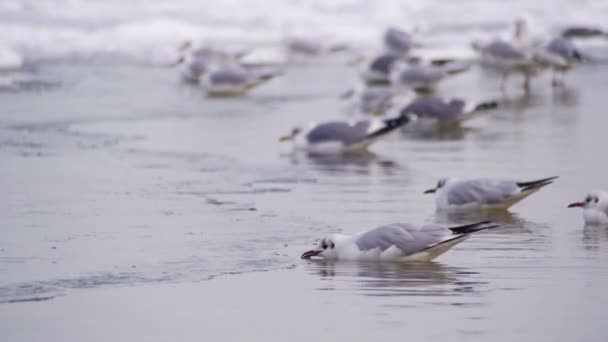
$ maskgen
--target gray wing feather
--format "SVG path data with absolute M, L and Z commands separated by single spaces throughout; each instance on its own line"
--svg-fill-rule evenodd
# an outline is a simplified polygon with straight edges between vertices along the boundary
M 557 37 L 550 41 L 546 47 L 549 52 L 556 54 L 565 59 L 569 61 L 574 60 L 578 58 L 578 52 L 574 44 L 568 39 L 561 37 Z
M 437 97 L 422 97 L 414 100 L 402 110 L 400 114 L 404 115 L 412 113 L 424 118 L 424 117 L 437 119 L 441 121 L 445 121 L 454 120 L 464 113 L 465 105 L 466 105 L 465 101 L 458 99 L 451 99 L 449 102 Z
M 507 59 L 522 59 L 526 58 L 526 54 L 522 51 L 516 48 L 512 45 L 503 41 L 494 41 L 487 46 L 484 50 L 489 55 L 496 58 Z
M 501 181 L 486 179 L 477 179 L 473 180 L 462 181 L 450 186 L 447 195 L 448 204 L 457 205 L 461 205 L 473 203 L 496 204 L 513 195 L 519 192 L 519 189 L 514 181 Z
M 399 76 L 399 82 L 405 85 L 414 84 L 427 84 L 431 83 L 436 82 L 442 79 L 446 74 L 443 70 L 435 67 L 411 66 L 401 72 Z
M 386 54 L 377 57 L 373 59 L 370 65 L 369 69 L 376 72 L 387 74 L 391 71 L 393 64 L 400 58 L 396 56 L 391 54 Z
M 308 142 L 311 144 L 316 144 L 332 142 L 337 142 L 342 143 L 345 145 L 349 145 L 358 143 L 364 140 L 367 136 L 371 121 L 364 120 L 356 123 L 354 126 L 346 122 L 330 122 L 318 125 L 309 132 L 306 137 Z
M 215 71 L 210 74 L 210 82 L 215 85 L 239 85 L 246 84 L 249 80 L 249 76 L 247 72 L 243 70 L 231 69 L 224 69 Z
M 386 32 L 384 36 L 384 41 L 386 46 L 393 50 L 398 51 L 405 51 L 409 50 L 412 46 L 412 40 L 410 35 L 403 31 L 399 30 L 395 28 L 389 28 Z
M 399 248 L 405 256 L 413 254 L 441 241 L 448 233 L 445 227 L 437 225 L 426 225 L 421 228 L 407 224 L 395 223 L 376 228 L 360 235 L 355 242 L 360 250 L 365 251 L 374 249 L 378 249 L 383 252 L 392 246 Z

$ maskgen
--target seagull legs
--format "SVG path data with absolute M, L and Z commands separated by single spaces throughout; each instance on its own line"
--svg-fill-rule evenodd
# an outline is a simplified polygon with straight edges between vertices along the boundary
M 524 80 L 523 87 L 526 93 L 529 93 L 530 91 L 530 85 L 531 77 L 527 72 L 524 76 Z
M 508 72 L 504 72 L 502 77 L 501 82 L 500 88 L 503 93 L 506 92 L 506 87 L 508 76 Z

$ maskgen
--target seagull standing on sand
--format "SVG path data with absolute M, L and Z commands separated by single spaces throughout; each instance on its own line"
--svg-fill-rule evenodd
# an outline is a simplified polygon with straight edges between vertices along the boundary
M 293 141 L 295 149 L 304 150 L 314 153 L 331 153 L 352 152 L 365 150 L 368 146 L 411 121 L 416 119 L 412 116 L 408 115 L 390 119 L 374 119 L 362 120 L 352 123 L 341 121 L 328 122 L 317 124 L 311 124 L 306 127 L 295 127 L 290 134 L 280 138 L 280 142 L 287 141 Z
M 320 257 L 324 259 L 335 260 L 389 261 L 396 262 L 419 261 L 431 261 L 466 239 L 473 233 L 492 228 L 499 227 L 486 221 L 468 225 L 448 228 L 440 225 L 432 224 L 417 226 L 409 224 L 398 223 L 386 225 L 364 232 L 350 236 L 339 234 L 332 234 L 321 239 L 315 248 L 302 254 L 301 259 L 309 259 L 313 257 Z
M 583 208 L 583 215 L 586 225 L 608 225 L 608 192 L 600 190 L 594 190 L 586 196 L 583 202 L 576 202 L 569 205 L 569 208 L 579 207 Z
M 559 86 L 564 84 L 565 73 L 572 68 L 574 63 L 583 61 L 583 57 L 578 49 L 570 39 L 562 37 L 556 37 L 550 41 L 543 49 L 535 53 L 535 60 L 546 67 L 551 67 L 554 71 L 552 82 L 552 86 Z M 556 73 L 560 73 L 562 78 L 558 79 L 556 76 Z
M 518 47 L 511 43 L 500 40 L 495 40 L 488 44 L 484 44 L 480 42 L 474 42 L 473 46 L 480 54 L 482 64 L 500 70 L 503 75 L 501 83 L 501 89 L 505 91 L 508 76 L 513 73 L 521 73 L 524 77 L 523 87 L 527 93 L 530 89 L 530 79 L 542 70 L 542 66 L 534 60 L 534 55 L 532 50 Z
M 422 97 L 417 98 L 401 109 L 400 115 L 414 114 L 418 119 L 417 124 L 423 124 L 430 123 L 444 127 L 458 125 L 461 123 L 498 107 L 498 102 L 494 101 L 479 102 L 467 101 L 458 98 L 446 99 L 434 96 Z
M 437 193 L 436 203 L 437 209 L 455 209 L 459 210 L 476 209 L 501 209 L 505 210 L 549 184 L 559 177 L 551 177 L 533 181 L 521 182 L 509 180 L 501 180 L 482 178 L 478 179 L 460 180 L 452 178 L 448 178 L 439 180 L 435 188 L 425 191 L 424 194 Z

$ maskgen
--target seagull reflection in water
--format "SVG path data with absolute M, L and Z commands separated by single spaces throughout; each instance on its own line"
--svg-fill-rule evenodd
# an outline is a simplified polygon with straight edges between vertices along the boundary
M 414 263 L 349 262 L 334 262 L 326 260 L 313 260 L 306 265 L 310 273 L 317 275 L 324 281 L 332 282 L 318 290 L 336 290 L 354 288 L 360 291 L 361 295 L 368 296 L 394 297 L 401 296 L 457 296 L 477 294 L 482 291 L 477 288 L 488 283 L 478 279 L 479 272 L 457 267 L 448 267 L 436 262 Z

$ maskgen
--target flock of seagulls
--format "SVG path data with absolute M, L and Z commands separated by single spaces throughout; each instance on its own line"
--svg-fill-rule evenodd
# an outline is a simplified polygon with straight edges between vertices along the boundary
M 340 95 L 342 99 L 356 100 L 358 109 L 368 117 L 355 121 L 337 120 L 296 126 L 278 140 L 293 143 L 294 150 L 314 154 L 349 154 L 364 151 L 375 142 L 404 127 L 420 126 L 442 129 L 460 125 L 465 121 L 498 108 L 501 104 L 497 100 L 473 101 L 457 98 L 444 98 L 433 94 L 442 81 L 471 69 L 474 64 L 497 70 L 503 75 L 499 87 L 506 92 L 508 77 L 518 74 L 523 77 L 523 90 L 529 92 L 533 78 L 544 72 L 553 72 L 552 87 L 564 86 L 566 73 L 578 64 L 592 59 L 577 48 L 573 39 L 592 37 L 608 37 L 605 31 L 589 27 L 570 27 L 550 39 L 534 41 L 527 37 L 527 21 L 518 18 L 511 39 L 476 40 L 471 44 L 479 58 L 475 61 L 454 58 L 424 59 L 415 54 L 417 48 L 423 45 L 410 34 L 395 27 L 388 28 L 382 36 L 382 52 L 370 57 L 354 53 L 346 44 L 326 44 L 294 38 L 285 44 L 287 52 L 301 56 L 315 56 L 346 52 L 356 56 L 348 65 L 358 67 L 361 83 Z M 330 259 L 398 261 L 430 261 L 477 232 L 498 227 L 493 223 L 485 221 L 462 226 L 448 227 L 432 224 L 420 226 L 409 224 L 389 224 L 351 236 L 334 234 L 321 238 L 315 248 L 302 254 L 303 259 L 319 258 Z M 206 48 L 195 49 L 188 41 L 179 49 L 182 54 L 177 64 L 182 66 L 181 77 L 186 82 L 198 84 L 210 96 L 240 96 L 254 88 L 283 74 L 283 66 L 244 63 L 243 58 L 249 51 L 218 51 Z M 466 211 L 492 209 L 505 210 L 555 181 L 558 176 L 529 181 L 481 178 L 475 179 L 444 178 L 424 194 L 436 194 L 436 210 L 462 210 Z M 594 191 L 581 202 L 572 203 L 569 207 L 583 207 L 586 224 L 608 224 L 608 192 Z

